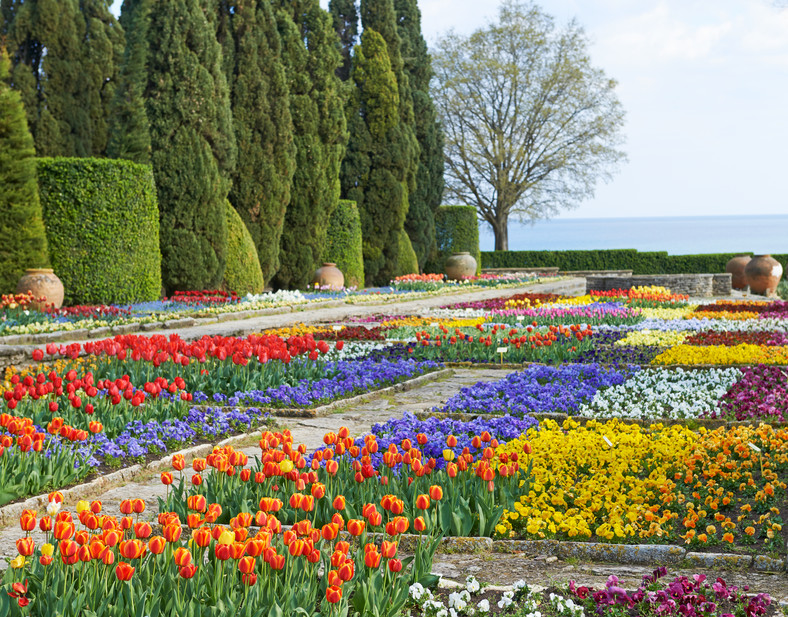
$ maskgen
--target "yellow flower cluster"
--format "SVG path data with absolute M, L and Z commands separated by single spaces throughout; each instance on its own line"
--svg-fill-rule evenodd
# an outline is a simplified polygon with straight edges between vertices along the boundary
M 530 430 L 527 436 L 532 446 L 533 480 L 528 492 L 521 497 L 514 510 L 505 512 L 496 530 L 500 535 L 525 535 L 539 538 L 561 536 L 571 538 L 590 538 L 595 535 L 607 540 L 660 535 L 659 530 L 675 516 L 672 512 L 655 513 L 649 508 L 670 485 L 668 474 L 694 451 L 698 434 L 682 426 L 663 427 L 657 424 L 649 429 L 615 420 L 604 423 L 590 420 L 584 427 L 569 419 L 562 426 L 553 421 L 545 421 L 538 431 Z M 522 437 L 496 449 L 496 455 L 521 451 L 525 441 Z M 605 440 L 605 436 L 612 444 L 612 448 Z
M 287 338 L 293 336 L 304 336 L 308 334 L 314 334 L 330 332 L 331 327 L 307 325 L 303 323 L 299 323 L 292 326 L 266 330 L 257 335 L 271 335 L 278 336 L 282 338 Z
M 669 296 L 673 295 L 671 290 L 663 286 L 651 285 L 653 286 L 637 286 L 630 289 L 630 297 L 645 296 Z
M 684 319 L 697 316 L 693 312 L 697 305 L 689 305 L 685 307 L 673 308 L 641 308 L 642 315 L 646 318 L 670 320 L 675 319 Z
M 616 341 L 615 345 L 620 346 L 655 346 L 668 347 L 681 344 L 690 334 L 689 332 L 649 330 L 631 332 L 624 338 Z
M 527 297 L 522 299 L 510 299 L 505 302 L 504 308 L 508 310 L 513 309 L 523 309 L 536 308 L 542 305 L 542 303 L 539 299 L 529 300 Z
M 780 549 L 782 519 L 779 505 L 785 502 L 786 489 L 785 474 L 788 469 L 788 431 L 767 425 L 722 427 L 714 431 L 656 424 L 646 428 L 614 420 L 604 423 L 593 421 L 582 427 L 570 419 L 561 426 L 552 420 L 497 449 L 495 458 L 517 452 L 522 464 L 532 463 L 531 485 L 523 484 L 523 495 L 512 511 L 506 511 L 496 529 L 500 536 L 535 538 L 551 537 L 621 541 L 637 538 L 643 541 L 683 541 L 692 545 L 763 542 L 771 550 Z M 529 462 L 522 448 L 527 441 L 532 449 Z
M 409 316 L 403 319 L 391 320 L 381 322 L 383 326 L 394 326 L 395 328 L 414 327 L 428 327 L 437 324 L 446 328 L 452 328 L 475 327 L 486 322 L 487 318 L 483 317 L 473 318 L 442 319 L 436 318 L 426 318 L 415 316 Z
M 587 294 L 579 296 L 563 296 L 554 301 L 555 304 L 566 305 L 585 305 L 593 303 L 599 300 L 598 298 L 594 298 Z
M 735 346 L 716 345 L 704 346 L 697 346 L 680 344 L 665 351 L 652 360 L 653 365 L 694 365 L 711 364 L 715 365 L 764 364 L 784 365 L 788 363 L 788 346 L 763 346 L 743 343 Z
M 760 314 L 756 312 L 744 311 L 737 312 L 723 311 L 697 311 L 688 316 L 689 318 L 704 319 L 717 319 L 738 320 L 757 319 Z

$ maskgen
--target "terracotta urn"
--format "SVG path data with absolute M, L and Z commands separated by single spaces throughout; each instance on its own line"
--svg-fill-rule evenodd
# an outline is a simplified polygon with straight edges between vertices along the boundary
M 476 259 L 467 252 L 458 252 L 453 254 L 446 260 L 445 267 L 445 271 L 448 279 L 458 281 L 475 275 L 477 266 Z
M 741 290 L 747 288 L 747 283 L 745 273 L 745 269 L 747 265 L 751 260 L 751 256 L 742 254 L 733 258 L 726 264 L 726 272 L 732 274 L 732 286 L 734 289 Z
M 42 297 L 46 298 L 46 304 L 52 304 L 56 308 L 60 308 L 64 300 L 64 287 L 60 279 L 56 276 L 51 268 L 40 268 L 38 269 L 27 269 L 25 275 L 22 276 L 16 288 L 16 293 L 25 293 L 32 292 L 33 297 L 37 299 Z M 30 306 L 38 311 L 45 307 L 42 303 L 35 302 Z
M 336 267 L 336 263 L 330 262 L 324 262 L 321 267 L 316 270 L 311 283 L 320 287 L 329 287 L 335 289 L 340 289 L 344 287 L 344 274 Z
M 777 260 L 768 255 L 760 255 L 752 258 L 745 268 L 745 277 L 752 293 L 769 296 L 775 295 L 776 290 L 783 273 L 783 267 Z

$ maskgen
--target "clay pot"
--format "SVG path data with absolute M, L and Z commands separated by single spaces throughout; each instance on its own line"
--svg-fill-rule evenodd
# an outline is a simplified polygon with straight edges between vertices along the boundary
M 783 268 L 781 264 L 769 255 L 760 255 L 752 258 L 745 268 L 745 277 L 752 293 L 769 296 L 775 295 L 776 290 L 783 273 Z
M 55 308 L 60 308 L 64 300 L 64 287 L 60 279 L 56 276 L 51 268 L 41 268 L 39 269 L 27 269 L 25 275 L 22 276 L 16 288 L 16 293 L 25 293 L 32 292 L 34 298 L 38 299 L 42 297 L 46 298 L 46 304 L 54 305 Z M 34 302 L 30 306 L 36 310 L 40 310 L 44 308 L 44 303 Z
M 336 263 L 330 262 L 326 262 L 321 265 L 323 266 L 316 270 L 311 284 L 316 284 L 321 287 L 328 287 L 338 289 L 344 288 L 344 274 L 336 267 Z
M 726 272 L 732 274 L 732 288 L 739 290 L 747 288 L 747 283 L 745 273 L 745 268 L 752 258 L 748 255 L 738 255 L 729 261 L 726 266 Z
M 475 259 L 471 256 L 469 252 L 458 252 L 453 254 L 446 260 L 445 267 L 445 271 L 448 279 L 458 281 L 476 274 L 477 263 Z

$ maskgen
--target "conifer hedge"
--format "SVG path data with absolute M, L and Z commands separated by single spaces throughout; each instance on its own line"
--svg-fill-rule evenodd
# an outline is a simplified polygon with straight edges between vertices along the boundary
M 613 249 L 609 250 L 527 251 L 492 251 L 482 253 L 482 267 L 489 268 L 556 267 L 564 271 L 605 270 L 632 270 L 634 275 L 649 274 L 718 273 L 725 272 L 727 262 L 733 257 L 743 254 L 753 254 L 745 252 L 686 255 L 670 255 L 664 251 L 639 252 L 634 249 Z M 781 264 L 788 264 L 788 254 L 772 254 Z
M 26 268 L 45 267 L 48 262 L 46 241 L 36 179 L 36 163 L 33 139 L 29 131 L 20 95 L 6 84 L 10 69 L 10 61 L 4 48 L 0 48 L 0 293 L 15 292 L 16 285 Z
M 228 238 L 227 243 L 227 262 L 225 270 L 223 286 L 225 290 L 237 292 L 241 296 L 248 294 L 260 294 L 264 288 L 264 279 L 256 247 L 251 235 L 239 214 L 229 201 L 226 201 L 226 209 Z
M 337 208 L 331 216 L 323 258 L 327 262 L 334 262 L 343 273 L 345 278 L 345 286 L 362 288 L 364 284 L 364 269 L 362 235 L 360 217 L 355 201 L 340 200 Z
M 161 256 L 159 250 L 159 222 L 154 179 L 150 167 L 122 160 L 83 158 L 46 158 L 38 160 L 38 182 L 51 264 L 65 287 L 65 304 L 121 304 L 158 299 L 161 291 Z

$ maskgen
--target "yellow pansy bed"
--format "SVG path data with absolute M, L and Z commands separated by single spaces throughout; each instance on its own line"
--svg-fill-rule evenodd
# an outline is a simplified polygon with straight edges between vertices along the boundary
M 488 321 L 488 317 L 446 319 L 442 318 L 426 318 L 415 316 L 409 316 L 402 319 L 394 319 L 381 322 L 383 327 L 392 326 L 395 328 L 416 327 L 428 327 L 436 324 L 445 328 L 458 328 L 475 327 L 483 324 Z
M 303 323 L 298 323 L 291 326 L 265 330 L 257 335 L 271 335 L 283 338 L 288 338 L 292 336 L 304 336 L 308 334 L 313 334 L 325 333 L 331 331 L 331 327 L 325 326 L 319 326 L 307 325 Z
M 669 347 L 683 343 L 686 338 L 692 333 L 683 331 L 642 330 L 630 332 L 626 337 L 615 342 L 616 346 L 650 346 Z
M 650 364 L 659 365 L 737 365 L 764 364 L 783 365 L 788 364 L 788 346 L 771 346 L 747 344 L 741 344 L 732 346 L 720 345 L 698 346 L 681 344 L 664 351 L 652 360 Z
M 641 313 L 645 318 L 666 320 L 685 319 L 697 317 L 697 313 L 693 312 L 698 305 L 688 305 L 684 307 L 670 308 L 653 308 L 645 307 L 641 309 Z
M 532 463 L 532 482 L 511 512 L 506 510 L 496 530 L 498 537 L 545 538 L 633 543 L 684 543 L 692 546 L 713 545 L 759 545 L 767 551 L 784 551 L 782 528 L 786 497 L 785 475 L 788 468 L 788 431 L 766 425 L 726 427 L 711 431 L 656 424 L 646 428 L 614 420 L 604 423 L 590 420 L 584 427 L 570 419 L 560 425 L 553 421 L 544 421 L 541 428 L 496 449 L 496 461 L 517 452 L 521 464 Z M 533 453 L 523 456 L 524 444 L 529 443 Z
M 758 319 L 760 314 L 756 312 L 744 311 L 733 312 L 729 311 L 696 311 L 686 317 L 688 318 L 703 319 L 716 319 L 739 320 Z

